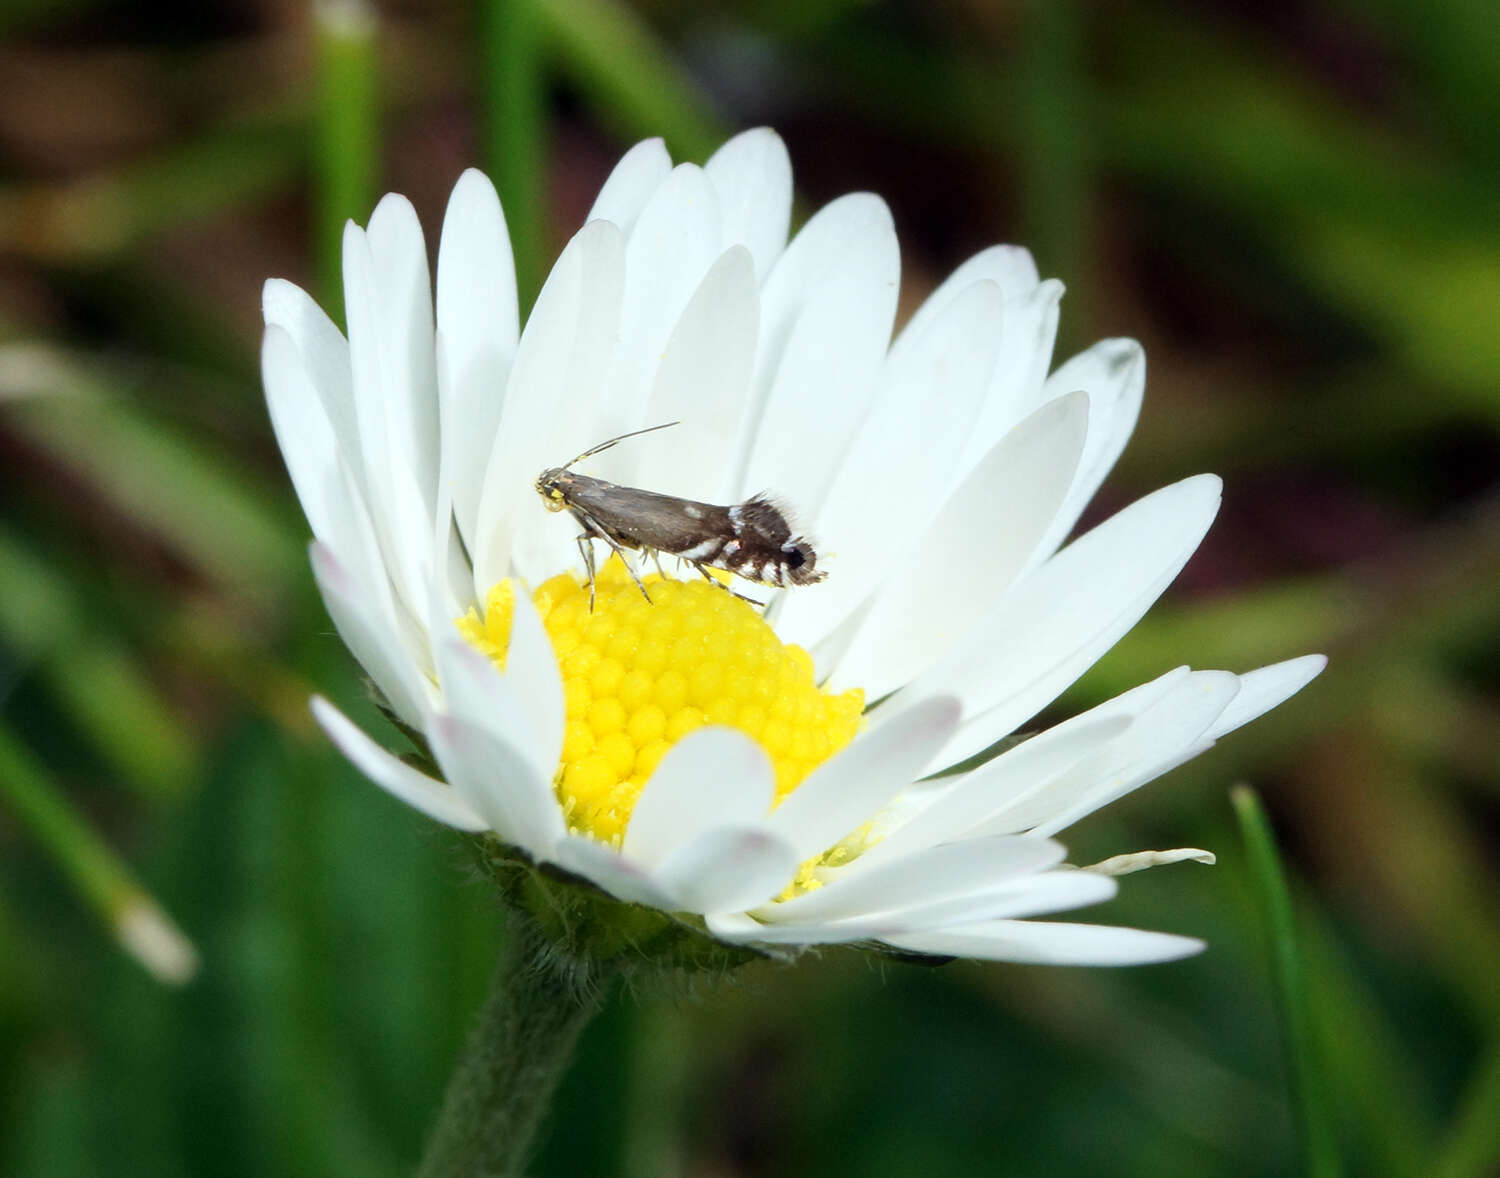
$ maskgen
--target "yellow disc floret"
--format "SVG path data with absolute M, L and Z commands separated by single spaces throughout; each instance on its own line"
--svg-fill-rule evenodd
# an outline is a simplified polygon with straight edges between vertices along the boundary
M 533 595 L 562 671 L 566 716 L 562 752 L 554 783 L 570 829 L 618 846 L 644 783 L 676 740 L 707 724 L 739 729 L 763 746 L 775 770 L 775 802 L 779 802 L 816 767 L 850 742 L 858 730 L 864 701 L 861 689 L 835 694 L 820 690 L 814 681 L 812 659 L 800 646 L 783 644 L 753 606 L 706 582 L 648 577 L 649 603 L 617 560 L 611 560 L 597 575 L 595 608 L 590 613 L 588 588 L 570 573 L 547 580 Z M 514 583 L 505 580 L 488 593 L 482 618 L 476 609 L 457 622 L 462 635 L 503 669 L 514 608 Z

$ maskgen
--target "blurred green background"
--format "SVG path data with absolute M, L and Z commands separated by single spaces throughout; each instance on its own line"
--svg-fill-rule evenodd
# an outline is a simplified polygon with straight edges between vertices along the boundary
M 1151 365 L 1142 425 L 1091 519 L 1165 482 L 1209 468 L 1228 480 L 1221 520 L 1164 603 L 1055 709 L 1061 716 L 1182 662 L 1240 670 L 1313 649 L 1333 667 L 1294 703 L 1068 835 L 1077 863 L 1140 847 L 1204 845 L 1222 861 L 1137 875 L 1096 919 L 1206 936 L 1211 951 L 1185 963 L 1125 971 L 886 966 L 832 953 L 687 995 L 616 996 L 587 1034 L 534 1166 L 538 1175 L 1276 1175 L 1303 1172 L 1465 1178 L 1500 1174 L 1500 938 L 1495 867 L 1500 705 L 1500 19 L 1480 0 L 1287 2 L 750 0 L 717 6 L 678 0 L 351 5 L 6 0 L 0 19 L 0 1172 L 11 1177 L 409 1174 L 494 957 L 498 918 L 450 835 L 361 782 L 312 729 L 304 701 L 318 689 L 377 725 L 311 585 L 302 520 L 269 432 L 256 374 L 260 282 L 278 274 L 312 287 L 336 308 L 336 229 L 390 188 L 410 195 L 434 239 L 449 186 L 476 161 L 499 179 L 530 293 L 625 145 L 661 133 L 677 158 L 702 159 L 728 131 L 771 122 L 790 145 L 802 213 L 851 188 L 885 194 L 902 238 L 906 311 L 961 259 L 992 241 L 1022 241 L 1067 285 L 1059 357 L 1110 334 L 1140 337 Z M 1243 780 L 1260 789 L 1286 853 L 1305 963 L 1304 995 L 1336 1150 L 1301 1162 L 1265 931 L 1226 789 Z M 155 978 L 117 942 L 119 918 L 155 900 L 197 947 L 198 974 L 182 987 Z

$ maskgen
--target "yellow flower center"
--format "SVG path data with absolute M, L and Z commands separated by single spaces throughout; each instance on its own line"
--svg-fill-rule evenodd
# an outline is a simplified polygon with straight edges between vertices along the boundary
M 618 846 L 645 781 L 675 741 L 705 724 L 738 728 L 761 745 L 775 769 L 775 804 L 792 791 L 811 771 L 849 743 L 858 730 L 865 700 L 860 688 L 833 695 L 814 683 L 812 658 L 801 647 L 782 643 L 753 606 L 704 581 L 645 578 L 652 600 L 648 603 L 617 558 L 598 571 L 595 607 L 590 613 L 587 587 L 569 573 L 550 578 L 532 594 L 560 665 L 566 706 L 566 725 L 562 753 L 554 784 L 570 829 Z M 464 637 L 503 669 L 514 606 L 514 583 L 504 580 L 487 594 L 482 618 L 477 608 L 456 623 Z

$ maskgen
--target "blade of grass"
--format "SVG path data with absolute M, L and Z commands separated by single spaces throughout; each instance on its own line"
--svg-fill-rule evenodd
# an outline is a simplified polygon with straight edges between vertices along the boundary
M 132 248 L 159 231 L 248 202 L 278 188 L 295 176 L 301 158 L 291 125 L 269 122 L 223 130 L 151 159 L 63 184 L 44 184 L 0 188 L 0 247 L 26 258 L 46 261 L 93 262 Z
M 1339 1113 L 1371 1169 L 1385 1178 L 1430 1178 L 1430 1148 L 1436 1121 L 1419 1078 L 1420 1070 L 1394 1016 L 1377 998 L 1366 971 L 1350 955 L 1326 910 L 1304 909 L 1300 926 L 1308 994 L 1330 1091 L 1341 1093 Z
M 1372 684 L 1368 706 L 1371 726 L 1380 731 L 1397 755 L 1408 760 L 1445 765 L 1456 772 L 1459 791 L 1473 790 L 1479 799 L 1489 800 L 1500 797 L 1500 746 L 1492 735 L 1500 729 L 1500 705 L 1453 669 L 1416 659 L 1391 660 L 1378 682 Z
M 1335 6 L 1336 19 L 1383 24 L 1379 32 L 1386 44 L 1401 45 L 1401 60 L 1411 63 L 1424 84 L 1423 101 L 1440 103 L 1444 128 L 1463 136 L 1465 149 L 1493 167 L 1500 159 L 1493 129 L 1500 116 L 1500 105 L 1493 82 L 1495 56 L 1500 39 L 1490 6 L 1483 0 L 1432 0 L 1417 7 L 1399 0 L 1366 0 L 1358 4 L 1342 2 Z
M 626 136 L 662 135 L 675 157 L 703 161 L 727 136 L 726 126 L 703 91 L 635 12 L 614 0 L 535 0 L 537 12 L 560 55 L 560 64 L 571 73 L 577 84 L 591 95 L 599 117 Z
M 1436 1159 L 1429 1172 L 1432 1178 L 1483 1178 L 1495 1174 L 1500 1165 L 1500 1118 L 1495 1115 L 1500 1105 L 1500 1042 L 1492 1042 L 1478 1064 L 1446 1141 L 1436 1152 Z
M 197 951 L 124 864 L 75 811 L 52 780 L 7 727 L 0 727 L 0 795 L 48 852 L 78 894 L 92 908 L 119 944 L 160 981 L 179 985 L 189 980 L 197 969 Z
M 687 1025 L 676 1004 L 642 998 L 628 1011 L 630 1081 L 625 1086 L 629 1108 L 624 1120 L 621 1173 L 627 1178 L 674 1178 L 686 1172 L 680 1145 L 684 1112 L 692 1082 L 693 1053 Z
M 1500 992 L 1494 981 L 1500 974 L 1500 909 L 1492 882 L 1491 853 L 1485 832 L 1439 770 L 1420 759 L 1406 760 L 1356 713 L 1356 718 L 1324 733 L 1323 739 L 1305 746 L 1301 758 L 1343 820 L 1336 833 L 1320 832 L 1326 850 L 1336 855 L 1335 842 L 1354 849 L 1371 866 L 1365 878 L 1382 923 L 1406 930 L 1405 952 L 1445 985 L 1489 1039 L 1500 1035 Z
M 1022 81 L 1011 70 L 997 67 L 993 54 L 980 54 L 966 47 L 946 53 L 913 38 L 853 23 L 836 36 L 816 42 L 794 61 L 796 83 L 830 105 L 849 109 L 887 131 L 918 137 L 925 144 L 944 144 L 997 153 L 1008 162 L 1022 150 Z
M 109 765 L 139 792 L 158 798 L 178 793 L 194 775 L 199 749 L 150 682 L 146 669 L 111 634 L 90 622 L 89 609 L 69 580 L 7 531 L 0 529 L 0 635 L 23 662 L 33 662 L 50 690 Z
M 303 553 L 290 517 L 283 516 L 230 469 L 225 455 L 209 453 L 166 423 L 137 412 L 83 374 L 76 385 L 56 390 L 60 395 L 34 398 L 9 408 L 8 425 L 87 482 L 128 517 L 160 538 L 222 587 L 268 615 L 275 613 L 287 585 L 302 573 Z
M 1485 331 L 1500 287 L 1493 184 L 1458 159 L 1392 140 L 1388 126 L 1360 120 L 1295 78 L 1293 71 L 1268 69 L 1265 52 L 1239 49 L 1206 35 L 1192 22 L 1147 18 L 1139 8 L 1110 41 L 1124 68 L 1107 90 L 1080 90 L 1084 108 L 1073 125 L 1090 134 L 1101 167 L 1180 195 L 1194 207 L 1227 212 L 1263 237 L 1262 249 L 1330 304 L 1360 319 L 1394 350 L 1399 370 L 1434 382 L 1419 411 L 1427 417 L 1479 410 L 1492 416 L 1500 407 L 1494 392 L 1495 349 Z M 924 141 L 978 146 L 1009 159 L 1037 134 L 1021 96 L 1033 82 L 969 53 L 936 54 L 897 36 L 858 34 L 825 41 L 800 66 L 799 84 Z M 1348 429 L 1365 429 L 1371 397 L 1364 383 Z
M 76 1052 L 43 1053 L 37 1065 L 27 1069 L 25 1084 L 17 1084 L 9 1130 L 0 1144 L 0 1167 L 12 1178 L 84 1178 L 98 1171 L 96 1151 L 91 1148 L 93 1097 L 90 1060 Z
M 545 75 L 542 66 L 542 41 L 535 0 L 484 0 L 480 7 L 480 37 L 481 157 L 499 192 L 513 245 L 518 291 L 523 318 L 540 287 L 542 260 L 548 251 L 547 228 L 543 207 L 545 187 Z
M 1287 1057 L 1291 1101 L 1298 1121 L 1302 1171 L 1306 1178 L 1335 1178 L 1342 1173 L 1324 1099 L 1324 1090 L 1290 896 L 1269 822 L 1254 791 L 1241 785 L 1230 793 L 1244 841 L 1257 903 L 1270 939 L 1271 963 Z
M 1493 231 L 1496 209 L 1493 184 L 1460 159 L 1446 159 L 1426 146 L 1392 139 L 1388 125 L 1348 117 L 1335 103 L 1287 70 L 1269 67 L 1266 55 L 1197 31 L 1183 21 L 1142 16 L 1121 30 L 1121 89 L 1096 108 L 1110 163 L 1148 183 L 1184 191 L 1254 227 L 1285 265 L 1346 314 L 1357 316 L 1408 369 L 1429 380 L 1459 408 L 1500 413 L 1493 378 L 1500 352 L 1488 327 L 1500 289 L 1500 244 Z
M 1029 0 L 1022 8 L 1022 48 L 1018 62 L 1020 146 L 1024 238 L 1031 246 L 1044 273 L 1061 276 L 1075 292 L 1089 288 L 1079 267 L 1088 254 L 1087 197 L 1089 189 L 1087 127 L 1081 99 L 1085 89 L 1082 77 L 1082 21 L 1074 4 L 1055 0 Z M 1077 292 L 1071 300 L 1067 322 L 1077 328 L 1080 318 Z
M 343 319 L 342 272 L 342 234 L 346 220 L 367 218 L 374 202 L 378 176 L 379 134 L 379 74 L 376 56 L 377 16 L 362 0 L 321 0 L 313 6 L 318 98 L 315 107 L 315 136 L 314 167 L 317 180 L 316 265 L 322 303 L 336 322 Z
M 1193 1041 L 1181 1009 L 1080 972 L 1011 970 L 1001 972 L 970 968 L 955 972 L 1015 1017 L 1042 1027 L 1050 1038 L 1075 1050 L 1086 1050 L 1099 1067 L 1115 1070 L 1137 1104 L 1176 1133 L 1230 1157 L 1257 1134 L 1274 1114 L 1275 1092 Z

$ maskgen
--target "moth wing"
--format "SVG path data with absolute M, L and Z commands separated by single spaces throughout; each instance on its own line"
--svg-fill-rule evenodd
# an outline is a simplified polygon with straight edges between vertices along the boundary
M 759 578 L 775 584 L 812 584 L 825 579 L 826 573 L 817 569 L 818 554 L 814 542 L 798 530 L 788 510 L 776 499 L 764 492 L 751 497 L 735 509 L 747 557 L 760 559 L 763 567 L 775 567 L 776 576 Z
M 763 491 L 751 497 L 738 507 L 738 511 L 743 527 L 751 530 L 766 542 L 778 548 L 794 539 L 798 542 L 808 542 L 797 526 L 793 512 L 778 498 Z
M 710 538 L 728 538 L 734 535 L 726 508 L 594 480 L 579 485 L 571 497 L 574 503 L 601 526 L 640 545 L 670 554 L 677 554 L 697 548 Z

